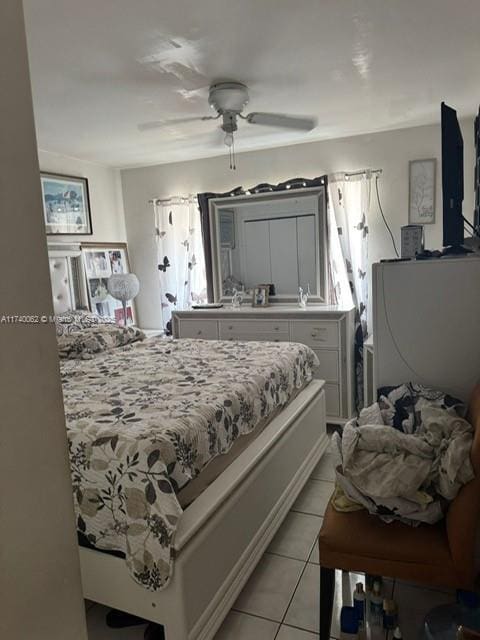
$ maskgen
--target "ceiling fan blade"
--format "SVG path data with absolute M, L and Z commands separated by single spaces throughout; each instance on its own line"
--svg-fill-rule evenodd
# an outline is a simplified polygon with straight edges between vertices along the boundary
M 316 127 L 316 120 L 313 118 L 289 116 L 280 114 L 253 112 L 246 116 L 246 120 L 250 123 L 268 126 L 282 127 L 300 130 L 309 131 Z
M 177 125 L 183 124 L 196 121 L 200 121 L 216 119 L 216 117 L 212 116 L 197 116 L 193 117 L 179 118 L 160 120 L 142 123 L 137 126 L 140 131 L 146 131 L 161 128 L 173 127 Z

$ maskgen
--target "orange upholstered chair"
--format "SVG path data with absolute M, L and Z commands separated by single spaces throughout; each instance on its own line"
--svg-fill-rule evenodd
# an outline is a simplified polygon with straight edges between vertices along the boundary
M 329 640 L 334 591 L 334 569 L 341 569 L 391 577 L 433 586 L 471 589 L 475 580 L 474 555 L 476 528 L 480 512 L 480 385 L 476 385 L 470 400 L 468 418 L 476 430 L 470 456 L 476 477 L 462 488 L 450 506 L 444 520 L 434 525 L 423 525 L 413 527 L 397 522 L 387 524 L 365 510 L 348 513 L 336 512 L 331 503 L 327 507 L 319 537 L 320 573 L 320 640 Z

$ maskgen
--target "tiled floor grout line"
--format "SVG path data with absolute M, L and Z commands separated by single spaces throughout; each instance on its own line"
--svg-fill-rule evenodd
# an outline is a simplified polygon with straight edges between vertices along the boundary
M 289 512 L 304 514 L 302 515 L 315 516 L 320 518 L 324 518 L 324 513 L 322 514 L 315 513 L 303 511 L 296 510 L 292 508 Z
M 315 564 L 308 561 L 308 558 L 306 559 L 290 556 L 282 554 L 282 553 L 270 551 L 266 551 L 265 553 L 267 553 L 271 555 L 275 555 L 275 556 L 284 558 L 294 560 L 298 562 L 305 562 L 309 564 Z M 313 544 L 309 552 L 309 558 L 313 548 Z
M 243 615 L 247 615 L 251 617 L 256 618 L 262 619 L 277 624 L 282 624 L 277 620 L 275 620 L 259 614 L 248 612 L 247 612 L 233 607 L 229 610 Z
M 308 563 L 306 561 L 302 570 L 296 584 L 288 603 L 278 629 L 275 635 L 274 640 L 276 640 L 277 636 L 280 631 L 281 627 L 284 623 L 287 614 L 296 592 L 303 576 L 306 569 Z

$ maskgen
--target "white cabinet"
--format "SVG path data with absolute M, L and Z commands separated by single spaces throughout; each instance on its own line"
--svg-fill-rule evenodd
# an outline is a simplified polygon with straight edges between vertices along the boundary
M 297 342 L 311 346 L 321 363 L 315 373 L 315 378 L 325 380 L 327 420 L 332 423 L 342 423 L 354 415 L 354 367 L 353 363 L 354 315 L 353 309 L 342 309 L 335 306 L 313 305 L 302 311 L 295 305 L 279 305 L 258 309 L 245 305 L 238 309 L 226 306 L 218 309 L 176 311 L 173 315 L 173 331 L 175 337 L 250 341 L 248 340 Z
M 373 385 L 375 389 L 387 385 L 395 385 L 408 381 L 439 389 L 463 400 L 467 401 L 479 377 L 480 349 L 479 331 L 480 325 L 480 255 L 476 253 L 464 256 L 452 256 L 439 259 L 379 263 L 373 265 L 372 293 L 374 361 Z

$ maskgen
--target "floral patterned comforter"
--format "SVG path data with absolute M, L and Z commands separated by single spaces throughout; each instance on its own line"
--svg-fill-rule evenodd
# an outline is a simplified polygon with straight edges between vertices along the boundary
M 172 545 L 178 520 L 182 511 L 175 494 L 216 456 L 229 450 L 236 438 L 251 431 L 262 418 L 267 418 L 280 406 L 287 404 L 293 393 L 311 379 L 313 368 L 318 362 L 314 353 L 306 346 L 294 343 L 234 342 L 191 340 L 168 340 L 156 338 L 96 355 L 92 360 L 61 361 L 62 379 L 78 530 L 97 548 L 124 552 L 130 573 L 136 581 L 152 591 L 167 586 L 172 570 Z

